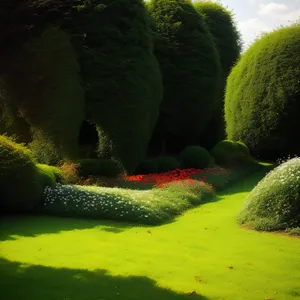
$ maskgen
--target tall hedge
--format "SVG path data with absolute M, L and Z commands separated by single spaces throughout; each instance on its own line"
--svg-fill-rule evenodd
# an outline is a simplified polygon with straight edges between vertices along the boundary
M 133 172 L 136 167 L 145 156 L 149 141 L 157 118 L 162 96 L 162 88 L 161 77 L 158 64 L 153 53 L 153 39 L 148 15 L 142 0 L 114 0 L 86 1 L 80 0 L 75 2 L 75 6 L 71 13 L 71 20 L 68 26 L 73 35 L 73 41 L 79 54 L 79 59 L 86 92 L 87 118 L 90 122 L 96 124 L 99 135 L 99 156 L 103 158 L 115 157 L 121 161 L 128 172 Z
M 30 126 L 34 142 L 37 146 L 35 150 L 40 149 L 44 158 L 44 162 L 49 163 L 53 156 L 60 158 L 72 158 L 76 156 L 77 151 L 79 130 L 84 116 L 84 92 L 79 74 L 80 69 L 77 61 L 77 57 L 67 33 L 56 27 L 49 27 L 39 37 L 33 38 L 27 41 L 14 56 L 10 62 L 11 64 L 0 77 L 0 93 L 1 101 L 8 107 L 13 107 L 11 118 L 23 117 Z
M 226 81 L 231 69 L 240 57 L 242 42 L 240 34 L 237 29 L 236 26 L 233 13 L 218 3 L 197 0 L 194 4 L 194 6 L 199 13 L 203 14 L 207 27 L 212 35 L 219 54 L 222 68 L 222 75 L 220 87 L 220 93 L 218 102 L 218 106 L 212 119 L 207 129 L 210 133 L 209 143 L 214 144 L 225 137 L 224 106 L 224 101 Z
M 172 142 L 170 139 L 179 139 L 184 137 L 184 145 L 199 140 L 207 123 L 210 119 L 217 104 L 221 68 L 218 54 L 213 39 L 206 26 L 203 16 L 199 15 L 189 0 L 151 0 L 147 6 L 152 19 L 152 24 L 155 35 L 155 54 L 158 59 L 163 76 L 164 96 L 160 111 L 159 119 L 156 128 L 156 137 L 166 141 L 168 148 Z
M 65 19 L 67 19 L 74 0 L 0 0 L 0 47 L 1 57 L 4 53 L 8 54 L 14 51 L 24 44 L 28 39 L 39 36 L 45 29 L 48 24 L 63 24 Z
M 232 71 L 227 82 L 225 104 L 226 131 L 229 139 L 240 140 L 246 143 L 251 151 L 263 157 L 272 158 L 289 154 L 300 154 L 299 134 L 300 118 L 299 120 L 300 104 L 300 25 L 295 25 L 290 27 L 282 28 L 265 35 L 256 41 L 246 52 Z

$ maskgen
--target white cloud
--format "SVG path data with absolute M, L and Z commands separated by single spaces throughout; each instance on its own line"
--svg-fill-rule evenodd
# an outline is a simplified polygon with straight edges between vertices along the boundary
M 260 4 L 259 7 L 258 15 L 263 16 L 280 16 L 281 14 L 285 14 L 289 11 L 288 7 L 284 4 L 280 3 L 276 3 L 272 2 L 273 3 L 264 4 Z
M 243 37 L 244 42 L 244 46 L 245 50 L 262 32 L 267 32 L 272 30 L 272 28 L 262 21 L 261 21 L 257 18 L 252 18 L 245 21 L 239 22 L 238 27 L 238 28 L 241 33 Z

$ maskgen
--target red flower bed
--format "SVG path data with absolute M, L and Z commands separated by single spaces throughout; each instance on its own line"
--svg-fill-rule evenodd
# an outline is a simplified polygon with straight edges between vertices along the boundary
M 147 183 L 159 186 L 159 187 L 163 187 L 166 183 L 183 181 L 184 180 L 189 180 L 192 184 L 195 179 L 191 178 L 191 176 L 202 173 L 209 173 L 214 175 L 225 174 L 229 172 L 224 169 L 214 169 L 204 170 L 191 168 L 186 170 L 176 169 L 168 172 L 162 173 L 156 173 L 143 175 L 127 176 L 123 175 L 123 180 L 134 182 Z M 196 179 L 200 182 L 205 182 L 206 177 L 204 174 L 200 177 L 203 179 Z

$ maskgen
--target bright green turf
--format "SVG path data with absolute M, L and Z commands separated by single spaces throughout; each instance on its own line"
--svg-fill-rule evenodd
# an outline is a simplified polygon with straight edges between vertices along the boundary
M 260 179 L 262 175 L 255 174 L 228 190 L 218 197 L 216 201 L 189 211 L 172 223 L 157 227 L 131 227 L 125 224 L 118 223 L 44 217 L 31 217 L 15 220 L 3 220 L 0 229 L 0 292 L 0 299 L 19 300 L 19 299 L 42 300 L 149 300 L 194 299 L 263 300 L 268 299 L 281 300 L 300 299 L 300 239 L 276 234 L 250 231 L 238 227 L 235 218 L 243 203 L 245 197 Z M 197 295 L 189 296 L 185 294 L 196 290 Z M 194 276 L 199 276 L 197 281 Z

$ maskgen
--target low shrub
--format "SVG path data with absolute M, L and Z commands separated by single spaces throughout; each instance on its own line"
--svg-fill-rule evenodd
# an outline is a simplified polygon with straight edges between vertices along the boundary
M 59 173 L 61 174 L 62 178 L 62 183 L 69 184 L 75 184 L 79 183 L 81 178 L 80 179 L 79 164 L 78 164 L 66 162 L 59 166 Z
M 152 159 L 148 159 L 141 162 L 139 166 L 137 168 L 135 173 L 138 174 L 147 174 L 156 173 L 158 169 L 158 162 L 156 160 Z
M 170 171 L 176 169 L 180 167 L 180 163 L 179 162 L 175 157 L 169 156 L 163 156 L 152 159 L 154 160 L 152 161 L 157 164 L 157 173 L 161 173 Z
M 185 183 L 180 183 L 179 189 L 171 185 L 161 189 L 143 190 L 134 190 L 115 188 L 94 187 L 63 185 L 57 185 L 53 188 L 47 187 L 44 194 L 45 200 L 43 212 L 58 215 L 74 217 L 83 217 L 99 219 L 106 219 L 127 221 L 154 225 L 169 221 L 175 216 L 192 207 L 203 203 L 209 200 L 213 197 L 214 193 L 212 188 L 200 183 L 194 182 L 195 186 L 189 186 Z
M 189 179 L 188 179 L 176 182 L 170 182 L 162 186 L 164 190 L 169 192 L 172 193 L 182 193 L 182 192 L 186 195 L 184 196 L 189 198 L 189 202 L 196 205 L 199 204 L 199 199 L 211 200 L 215 194 L 214 193 L 214 187 L 202 181 Z
M 214 158 L 216 163 L 221 166 L 230 167 L 241 167 L 247 165 L 255 164 L 255 160 L 251 156 L 249 150 L 245 144 L 241 142 L 237 142 L 230 140 L 224 140 L 220 142 L 211 150 L 211 154 Z
M 112 177 L 116 177 L 121 174 L 124 173 L 124 169 L 122 167 L 121 163 L 115 160 L 109 159 L 84 159 L 79 161 L 79 174 L 82 176 L 96 176 L 94 175 L 101 176 Z
M 244 206 L 238 216 L 238 222 L 256 230 L 268 230 L 266 231 L 277 230 L 292 229 L 300 226 L 300 158 L 294 158 L 284 163 L 277 167 L 261 180 L 259 183 L 246 198 Z
M 209 152 L 204 148 L 199 146 L 188 146 L 181 152 L 180 157 L 181 167 L 185 169 L 190 168 L 204 169 L 208 167 L 210 165 L 211 159 Z
M 59 167 L 51 166 L 44 164 L 37 164 L 37 167 L 40 172 L 50 178 L 51 178 L 51 180 L 54 184 L 57 183 L 66 183 L 66 180 L 62 172 Z
M 4 136 L 0 136 L 0 210 L 3 212 L 22 212 L 33 211 L 41 203 L 45 183 L 44 179 L 36 165 L 30 151 L 22 145 L 16 143 Z

